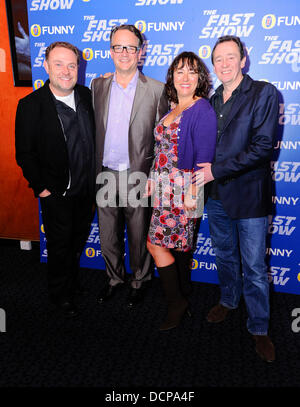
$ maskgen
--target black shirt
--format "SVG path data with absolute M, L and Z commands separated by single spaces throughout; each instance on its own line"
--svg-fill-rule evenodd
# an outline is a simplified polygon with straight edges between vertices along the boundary
M 237 95 L 240 91 L 242 80 L 239 85 L 232 93 L 231 97 L 224 104 L 223 97 L 223 91 L 224 89 L 223 85 L 219 86 L 216 90 L 216 96 L 213 101 L 212 105 L 216 113 L 217 117 L 217 142 L 219 141 L 224 129 L 229 113 L 232 107 Z M 209 193 L 209 197 L 213 199 L 219 199 L 218 190 L 218 182 L 219 181 L 215 180 L 211 182 Z
M 71 182 L 66 192 L 66 196 L 86 195 L 90 194 L 93 189 L 91 185 L 93 181 L 94 172 L 92 164 L 93 160 L 93 141 L 88 127 L 89 125 L 89 118 L 86 113 L 79 98 L 79 95 L 75 92 L 76 111 L 60 100 L 55 99 L 55 104 L 62 126 L 66 142 L 69 160 L 70 180 Z

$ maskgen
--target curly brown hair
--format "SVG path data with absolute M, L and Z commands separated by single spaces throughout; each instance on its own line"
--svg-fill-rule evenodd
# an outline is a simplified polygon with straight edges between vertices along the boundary
M 199 57 L 193 52 L 189 52 L 185 51 L 176 56 L 169 68 L 167 73 L 166 80 L 166 93 L 168 98 L 170 102 L 178 103 L 177 91 L 174 86 L 174 82 L 173 78 L 174 72 L 178 67 L 181 68 L 187 64 L 191 68 L 195 70 L 198 74 L 198 82 L 197 87 L 195 91 L 194 96 L 203 97 L 207 98 L 211 87 L 209 72 L 205 65 Z

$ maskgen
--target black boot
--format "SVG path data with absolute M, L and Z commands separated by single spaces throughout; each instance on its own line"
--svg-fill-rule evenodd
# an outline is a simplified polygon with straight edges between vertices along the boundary
M 185 252 L 176 250 L 172 250 L 172 255 L 174 256 L 177 268 L 177 270 L 179 281 L 180 289 L 182 293 L 182 295 L 186 298 L 188 298 L 191 293 L 192 289 L 191 282 L 191 272 L 190 265 L 193 255 L 192 251 Z
M 168 309 L 167 316 L 165 320 L 161 325 L 159 329 L 162 330 L 168 330 L 174 328 L 179 325 L 182 318 L 186 311 L 188 312 L 188 303 L 186 299 L 182 296 L 179 285 L 179 281 L 175 262 L 165 267 L 157 267 L 161 282 L 164 293 L 167 301 Z

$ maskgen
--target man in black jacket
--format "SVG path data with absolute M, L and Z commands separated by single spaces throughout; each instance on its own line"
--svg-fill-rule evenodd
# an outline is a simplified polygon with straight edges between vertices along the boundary
M 210 185 L 209 196 L 206 206 L 212 243 L 216 256 L 221 295 L 219 303 L 211 309 L 207 317 L 208 322 L 215 323 L 222 322 L 230 311 L 237 308 L 243 294 L 248 313 L 247 328 L 254 340 L 256 351 L 263 360 L 270 362 L 275 361 L 275 348 L 268 335 L 270 313 L 269 296 L 269 286 L 266 261 L 266 239 L 268 231 L 268 216 L 271 212 L 271 182 L 270 163 L 277 134 L 278 120 L 278 93 L 274 86 L 263 81 L 256 81 L 242 71 L 246 62 L 243 45 L 238 37 L 232 36 L 219 37 L 212 51 L 212 61 L 216 75 L 222 83 L 211 98 L 211 103 L 217 113 L 218 123 L 218 131 L 215 162 L 199 164 L 205 183 L 213 181 Z
M 77 48 L 66 42 L 54 42 L 46 49 L 44 67 L 49 77 L 44 86 L 20 100 L 17 108 L 15 129 L 16 141 L 16 159 L 36 197 L 40 198 L 44 228 L 47 241 L 48 265 L 48 280 L 49 298 L 65 315 L 71 317 L 77 315 L 77 309 L 74 303 L 74 296 L 80 289 L 78 278 L 79 260 L 89 231 L 94 200 L 94 125 L 90 89 L 77 84 L 79 57 Z

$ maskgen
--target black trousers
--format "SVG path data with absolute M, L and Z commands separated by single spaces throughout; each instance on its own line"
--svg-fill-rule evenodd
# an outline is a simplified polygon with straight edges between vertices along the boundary
M 47 275 L 49 295 L 51 302 L 59 302 L 72 299 L 78 283 L 78 277 L 80 256 L 85 245 L 86 240 L 88 236 L 93 215 L 93 209 L 94 197 L 81 196 L 71 197 L 56 196 L 57 195 L 53 194 L 45 198 L 40 198 L 44 228 L 47 241 L 48 271 Z

